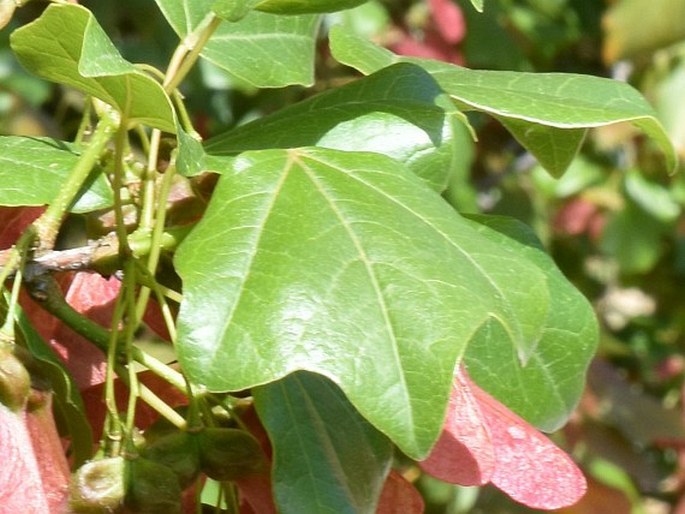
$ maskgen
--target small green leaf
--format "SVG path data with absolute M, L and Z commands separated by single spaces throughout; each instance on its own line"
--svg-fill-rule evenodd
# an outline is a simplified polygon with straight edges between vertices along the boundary
M 616 212 L 611 216 L 602 233 L 601 247 L 603 251 L 614 257 L 623 273 L 630 274 L 647 272 L 654 266 L 664 250 L 662 240 L 672 229 L 671 225 L 663 222 L 648 214 L 630 200 L 621 211 Z
M 256 9 L 277 14 L 287 15 L 313 13 L 328 13 L 353 8 L 366 2 L 368 0 L 261 0 L 256 4 Z
M 28 206 L 45 205 L 52 202 L 79 158 L 75 145 L 48 138 L 34 138 L 11 136 L 0 137 L 0 205 L 13 206 Z M 71 210 L 80 213 L 111 207 L 113 201 L 113 193 L 105 177 L 96 169 L 94 177 L 84 187 L 83 193 Z
M 170 100 L 158 82 L 139 71 L 131 64 L 123 59 L 90 12 L 80 5 L 68 4 L 51 4 L 38 19 L 16 30 L 11 36 L 11 46 L 21 64 L 27 69 L 42 78 L 74 87 L 109 104 L 133 122 L 138 122 L 170 132 L 175 132 L 174 114 Z
M 398 162 L 376 153 L 356 153 L 325 149 L 250 151 L 228 162 L 202 220 L 180 246 L 174 259 L 185 288 L 178 320 L 178 351 L 183 367 L 191 379 L 213 391 L 239 390 L 272 382 L 300 369 L 319 373 L 336 382 L 359 412 L 415 459 L 425 457 L 440 433 L 455 364 L 479 327 L 489 322 L 502 328 L 504 344 L 524 361 L 533 352 L 544 329 L 550 295 L 544 274 L 517 253 L 473 229 L 473 223 L 460 217 L 444 200 Z
M 274 452 L 273 480 L 275 501 L 281 514 L 300 514 L 306 512 L 364 514 L 374 514 L 379 497 L 392 460 L 392 446 L 389 440 L 376 430 L 359 414 L 335 385 L 322 376 L 298 371 L 274 383 L 253 389 L 257 411 L 271 441 Z M 288 480 L 294 476 L 298 477 L 297 481 Z
M 650 214 L 658 220 L 665 223 L 674 222 L 680 214 L 681 208 L 671 191 L 665 187 L 644 177 L 638 170 L 631 170 L 626 173 L 624 182 L 626 193 L 630 198 L 646 212 Z
M 528 260 L 530 266 L 545 274 L 548 289 L 553 293 L 550 297 L 550 307 L 539 338 L 531 349 L 526 361 L 522 362 L 514 348 L 508 342 L 500 326 L 491 322 L 486 323 L 471 340 L 465 358 L 469 373 L 480 386 L 528 421 L 544 430 L 554 431 L 564 424 L 575 407 L 584 387 L 586 371 L 597 345 L 598 329 L 592 308 L 585 298 L 567 281 L 544 250 L 530 228 L 513 219 L 494 216 L 473 215 L 468 217 L 474 222 L 473 227 L 488 239 Z
M 570 161 L 577 151 L 581 130 L 622 122 L 629 122 L 654 139 L 664 153 L 668 170 L 675 170 L 677 159 L 673 146 L 652 108 L 638 91 L 625 83 L 598 77 L 573 74 L 470 70 L 451 64 L 425 59 L 400 57 L 352 34 L 337 25 L 330 32 L 331 48 L 336 59 L 367 74 L 397 62 L 410 62 L 420 65 L 430 73 L 461 109 L 483 111 L 503 121 L 514 123 L 516 137 L 542 162 L 552 162 L 554 175 L 560 175 L 559 165 Z M 543 138 L 535 125 L 555 128 Z M 531 128 L 530 137 L 526 131 Z
M 314 79 L 313 72 L 315 37 L 320 20 L 316 15 L 282 16 L 262 12 L 251 11 L 238 21 L 221 23 L 215 31 L 201 52 L 202 56 L 239 79 L 256 87 L 281 87 L 293 84 L 311 85 Z M 207 17 L 211 15 L 215 0 L 155 0 L 176 33 L 183 38 L 192 34 L 206 23 Z
M 401 162 L 439 191 L 445 190 L 451 173 L 454 154 L 454 137 L 451 116 L 435 104 L 442 92 L 431 76 L 419 67 L 409 64 L 398 64 L 342 87 L 320 94 L 209 140 L 205 147 L 210 154 L 229 155 L 248 150 L 274 148 L 293 148 L 303 146 L 315 146 L 352 151 L 370 151 L 384 154 Z

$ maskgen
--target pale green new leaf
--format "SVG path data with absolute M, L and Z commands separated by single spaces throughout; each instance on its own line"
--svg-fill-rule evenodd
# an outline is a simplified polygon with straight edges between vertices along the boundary
M 397 161 L 376 153 L 358 153 L 316 149 L 250 151 L 229 162 L 231 167 L 223 171 L 205 216 L 180 246 L 174 259 L 184 284 L 184 293 L 178 320 L 178 354 L 189 379 L 214 391 L 240 390 L 269 383 L 300 369 L 320 373 L 335 382 L 364 417 L 414 458 L 423 458 L 437 439 L 443 421 L 454 368 L 474 334 L 487 322 L 502 328 L 505 340 L 524 363 L 536 349 L 547 317 L 551 291 L 544 273 L 508 245 L 493 243 Z
M 506 340 L 506 336 L 496 324 L 488 322 L 471 338 L 465 357 L 469 373 L 478 384 L 527 420 L 544 430 L 554 431 L 564 424 L 575 407 L 584 388 L 586 371 L 597 345 L 598 329 L 592 308 L 580 292 L 575 289 L 556 268 L 552 260 L 545 252 L 531 229 L 519 221 L 501 216 L 468 216 L 473 222 L 472 227 L 494 243 L 506 246 L 528 260 L 531 267 L 536 267 L 547 276 L 547 286 L 553 293 L 550 297 L 550 305 L 540 338 L 523 366 L 516 351 Z
M 275 148 L 293 148 L 303 146 L 316 146 L 353 151 L 370 151 L 384 154 L 401 162 L 439 191 L 444 190 L 451 174 L 454 151 L 452 123 L 459 123 L 435 103 L 443 93 L 430 75 L 419 67 L 409 64 L 398 64 L 382 70 L 345 86 L 328 91 L 206 141 L 205 148 L 209 154 L 229 155 L 248 150 Z
M 33 206 L 50 204 L 54 199 L 73 168 L 78 161 L 79 155 L 75 145 L 48 138 L 35 138 L 12 136 L 0 137 L 0 205 L 11 206 Z M 109 207 L 113 204 L 113 192 L 105 178 L 97 168 L 91 179 L 84 187 L 81 195 L 71 210 L 75 212 L 88 212 Z
M 292 84 L 312 85 L 313 81 L 313 68 L 316 34 L 319 22 L 318 15 L 282 16 L 256 11 L 251 11 L 236 22 L 224 22 L 219 25 L 201 52 L 202 56 L 241 80 L 256 87 L 281 87 Z M 212 13 L 212 9 L 216 0 L 155 0 L 165 17 L 177 34 L 182 38 L 195 34 L 203 29 Z
M 170 132 L 175 132 L 174 112 L 170 100 L 159 83 L 138 70 L 130 63 L 123 59 L 90 12 L 84 7 L 73 4 L 51 4 L 38 19 L 16 30 L 10 37 L 11 46 L 21 64 L 27 69 L 41 78 L 71 86 L 97 98 L 112 106 L 133 122 L 138 122 Z
M 300 514 L 306 512 L 338 514 L 374 514 L 381 491 L 392 461 L 393 450 L 390 441 L 375 429 L 359 414 L 335 385 L 322 376 L 298 371 L 278 381 L 253 390 L 257 411 L 270 439 L 274 452 L 272 477 L 275 502 L 281 514 Z M 299 479 L 291 480 L 295 475 Z
M 461 109 L 483 111 L 501 120 L 513 122 L 515 137 L 543 163 L 551 163 L 555 174 L 560 175 L 560 165 L 571 160 L 582 140 L 581 130 L 622 122 L 630 122 L 652 138 L 663 150 L 669 170 L 674 170 L 678 162 L 671 142 L 652 108 L 638 91 L 625 83 L 598 77 L 574 74 L 471 70 L 447 63 L 425 59 L 400 57 L 350 33 L 337 25 L 330 32 L 331 48 L 336 59 L 367 74 L 397 62 L 412 62 L 426 69 Z M 535 125 L 554 128 L 543 138 Z M 528 134 L 527 127 L 533 130 Z

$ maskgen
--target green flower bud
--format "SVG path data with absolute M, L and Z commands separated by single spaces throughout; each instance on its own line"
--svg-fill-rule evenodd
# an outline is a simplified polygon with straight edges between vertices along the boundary
M 70 494 L 69 503 L 72 512 L 78 514 L 108 514 L 121 512 L 123 508 L 123 502 L 126 492 L 126 461 L 121 457 L 113 457 L 87 462 L 76 471 L 72 477 L 69 490 Z

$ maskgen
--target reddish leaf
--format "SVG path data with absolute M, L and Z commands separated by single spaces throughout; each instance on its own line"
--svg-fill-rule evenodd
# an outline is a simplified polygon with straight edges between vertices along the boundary
M 461 42 L 465 36 L 466 30 L 465 20 L 461 9 L 451 0 L 429 0 L 429 5 L 433 14 L 432 18 L 439 33 L 444 41 L 453 44 Z
M 515 500 L 532 508 L 549 510 L 569 506 L 579 501 L 585 493 L 587 487 L 585 477 L 568 455 L 556 446 L 536 429 L 481 389 L 471 382 L 470 386 L 479 403 L 483 419 L 489 427 L 495 448 L 496 464 L 492 477 L 492 483 Z
M 252 475 L 238 479 L 235 482 L 239 489 L 242 502 L 241 510 L 241 514 L 247 514 L 251 512 L 262 514 L 276 514 L 277 511 L 274 503 L 270 477 L 267 472 L 262 474 Z
M 447 417 L 440 437 L 427 459 L 419 463 L 422 469 L 433 476 L 447 482 L 470 486 L 481 485 L 489 482 L 495 466 L 495 454 L 488 426 L 484 423 L 478 404 L 464 375 L 460 373 L 456 376 L 448 407 Z
M 27 227 L 44 211 L 44 207 L 12 207 L 0 206 L 0 249 L 5 249 L 10 247 L 14 244 L 26 227 Z
M 68 486 L 70 475 L 70 470 L 52 414 L 52 395 L 48 393 L 39 393 L 34 391 L 32 398 L 32 406 L 28 411 L 26 417 L 26 424 L 35 455 L 41 456 L 37 460 L 37 465 L 42 481 L 42 485 L 49 508 L 49 512 L 63 512 L 64 506 L 67 499 Z
M 25 422 L 25 413 L 12 413 L 4 405 L 0 404 L 0 504 L 3 512 L 11 512 L 31 514 L 57 514 L 57 511 L 51 511 L 34 451 Z
M 64 360 L 74 379 L 81 389 L 104 382 L 106 368 L 105 355 L 90 342 L 61 323 L 56 322 L 53 326 L 53 333 L 49 336 L 43 334 L 55 350 Z M 110 327 L 114 304 L 120 288 L 120 282 L 114 277 L 107 279 L 97 274 L 85 273 L 76 273 L 70 285 L 65 298 L 74 309 L 107 328 Z
M 422 497 L 412 484 L 403 478 L 400 474 L 395 471 L 391 471 L 384 484 L 376 514 L 422 514 L 424 511 L 424 505 Z
M 165 341 L 170 341 L 171 339 L 170 335 L 163 317 L 161 309 L 157 301 L 151 300 L 148 305 L 143 319 L 146 325 L 162 339 Z
M 588 488 L 587 493 L 579 502 L 572 506 L 556 511 L 557 514 L 631 514 L 633 511 L 632 504 L 629 497 L 624 492 L 601 483 L 595 480 L 590 479 L 588 483 Z M 683 514 L 683 511 L 675 510 L 671 514 Z
M 425 471 L 445 481 L 465 485 L 481 485 L 490 479 L 492 483 L 517 501 L 533 508 L 549 510 L 572 505 L 582 497 L 586 489 L 586 483 L 583 474 L 568 456 L 537 430 L 477 386 L 462 368 L 456 375 L 443 433 L 428 459 L 419 464 Z

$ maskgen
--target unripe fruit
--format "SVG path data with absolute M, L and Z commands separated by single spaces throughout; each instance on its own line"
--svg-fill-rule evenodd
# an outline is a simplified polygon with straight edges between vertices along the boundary
M 126 512 L 133 514 L 181 514 L 181 490 L 177 476 L 170 468 L 144 458 L 138 458 L 129 461 L 128 480 L 129 485 L 125 499 Z
M 30 391 L 31 381 L 30 375 L 22 363 L 9 347 L 4 346 L 0 348 L 0 401 L 11 410 L 16 411 L 22 409 L 25 405 Z
M 126 462 L 123 457 L 113 457 L 88 462 L 79 468 L 72 477 L 70 484 L 70 496 L 69 501 L 71 512 L 81 514 L 108 514 L 121 512 L 123 508 L 123 503 L 126 492 Z
M 263 471 L 265 467 L 265 459 L 261 448 L 257 440 L 247 432 L 237 429 L 208 427 L 197 435 L 199 446 L 201 469 L 209 477 L 219 481 L 232 480 Z
M 167 466 L 177 475 L 180 486 L 184 489 L 190 485 L 197 477 L 200 471 L 200 461 L 196 435 L 177 430 L 155 438 L 150 444 L 146 444 L 140 451 L 142 457 L 154 462 Z

